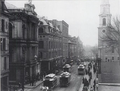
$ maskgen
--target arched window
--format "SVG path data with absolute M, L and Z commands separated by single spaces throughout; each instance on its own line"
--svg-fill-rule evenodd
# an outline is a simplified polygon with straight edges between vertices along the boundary
M 103 18 L 103 26 L 107 25 L 106 24 L 106 20 L 107 19 Z

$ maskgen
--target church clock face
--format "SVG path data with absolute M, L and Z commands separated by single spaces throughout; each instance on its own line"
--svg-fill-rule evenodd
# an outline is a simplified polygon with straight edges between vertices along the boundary
M 102 30 L 103 33 L 105 33 L 105 30 Z

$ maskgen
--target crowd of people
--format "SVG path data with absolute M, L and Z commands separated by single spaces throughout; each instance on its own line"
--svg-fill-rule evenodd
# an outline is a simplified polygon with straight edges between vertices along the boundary
M 89 87 L 90 91 L 98 91 L 96 89 L 98 83 L 98 78 L 95 76 L 95 78 L 93 79 L 93 84 L 91 84 L 91 81 L 93 77 L 93 75 L 96 75 L 97 72 L 97 67 L 96 67 L 96 64 L 94 62 L 91 62 L 87 65 L 85 70 L 87 71 L 85 72 L 86 74 L 84 75 L 84 77 L 83 77 L 83 84 L 84 84 L 84 86 L 83 89 L 85 89 L 85 91 L 87 91 Z M 83 91 L 84 91 L 84 90 Z

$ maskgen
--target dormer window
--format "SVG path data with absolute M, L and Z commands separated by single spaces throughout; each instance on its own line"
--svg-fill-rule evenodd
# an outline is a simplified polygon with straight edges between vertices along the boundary
M 40 25 L 43 25 L 43 22 L 40 22 Z
M 43 28 L 39 28 L 39 34 L 43 33 L 43 31 L 44 33 Z

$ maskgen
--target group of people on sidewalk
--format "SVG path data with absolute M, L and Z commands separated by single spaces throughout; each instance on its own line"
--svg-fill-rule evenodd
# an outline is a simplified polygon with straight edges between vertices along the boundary
M 83 84 L 84 84 L 84 86 L 83 89 L 85 89 L 85 91 L 88 91 L 88 89 L 90 89 L 90 91 L 96 91 L 96 86 L 97 86 L 96 84 L 97 84 L 98 82 L 97 83 L 96 72 L 97 72 L 96 65 L 94 63 L 91 62 L 88 65 L 86 69 L 86 74 L 84 75 L 84 77 L 83 77 Z M 92 76 L 95 75 L 95 76 Z M 84 90 L 83 91 L 84 91 Z

